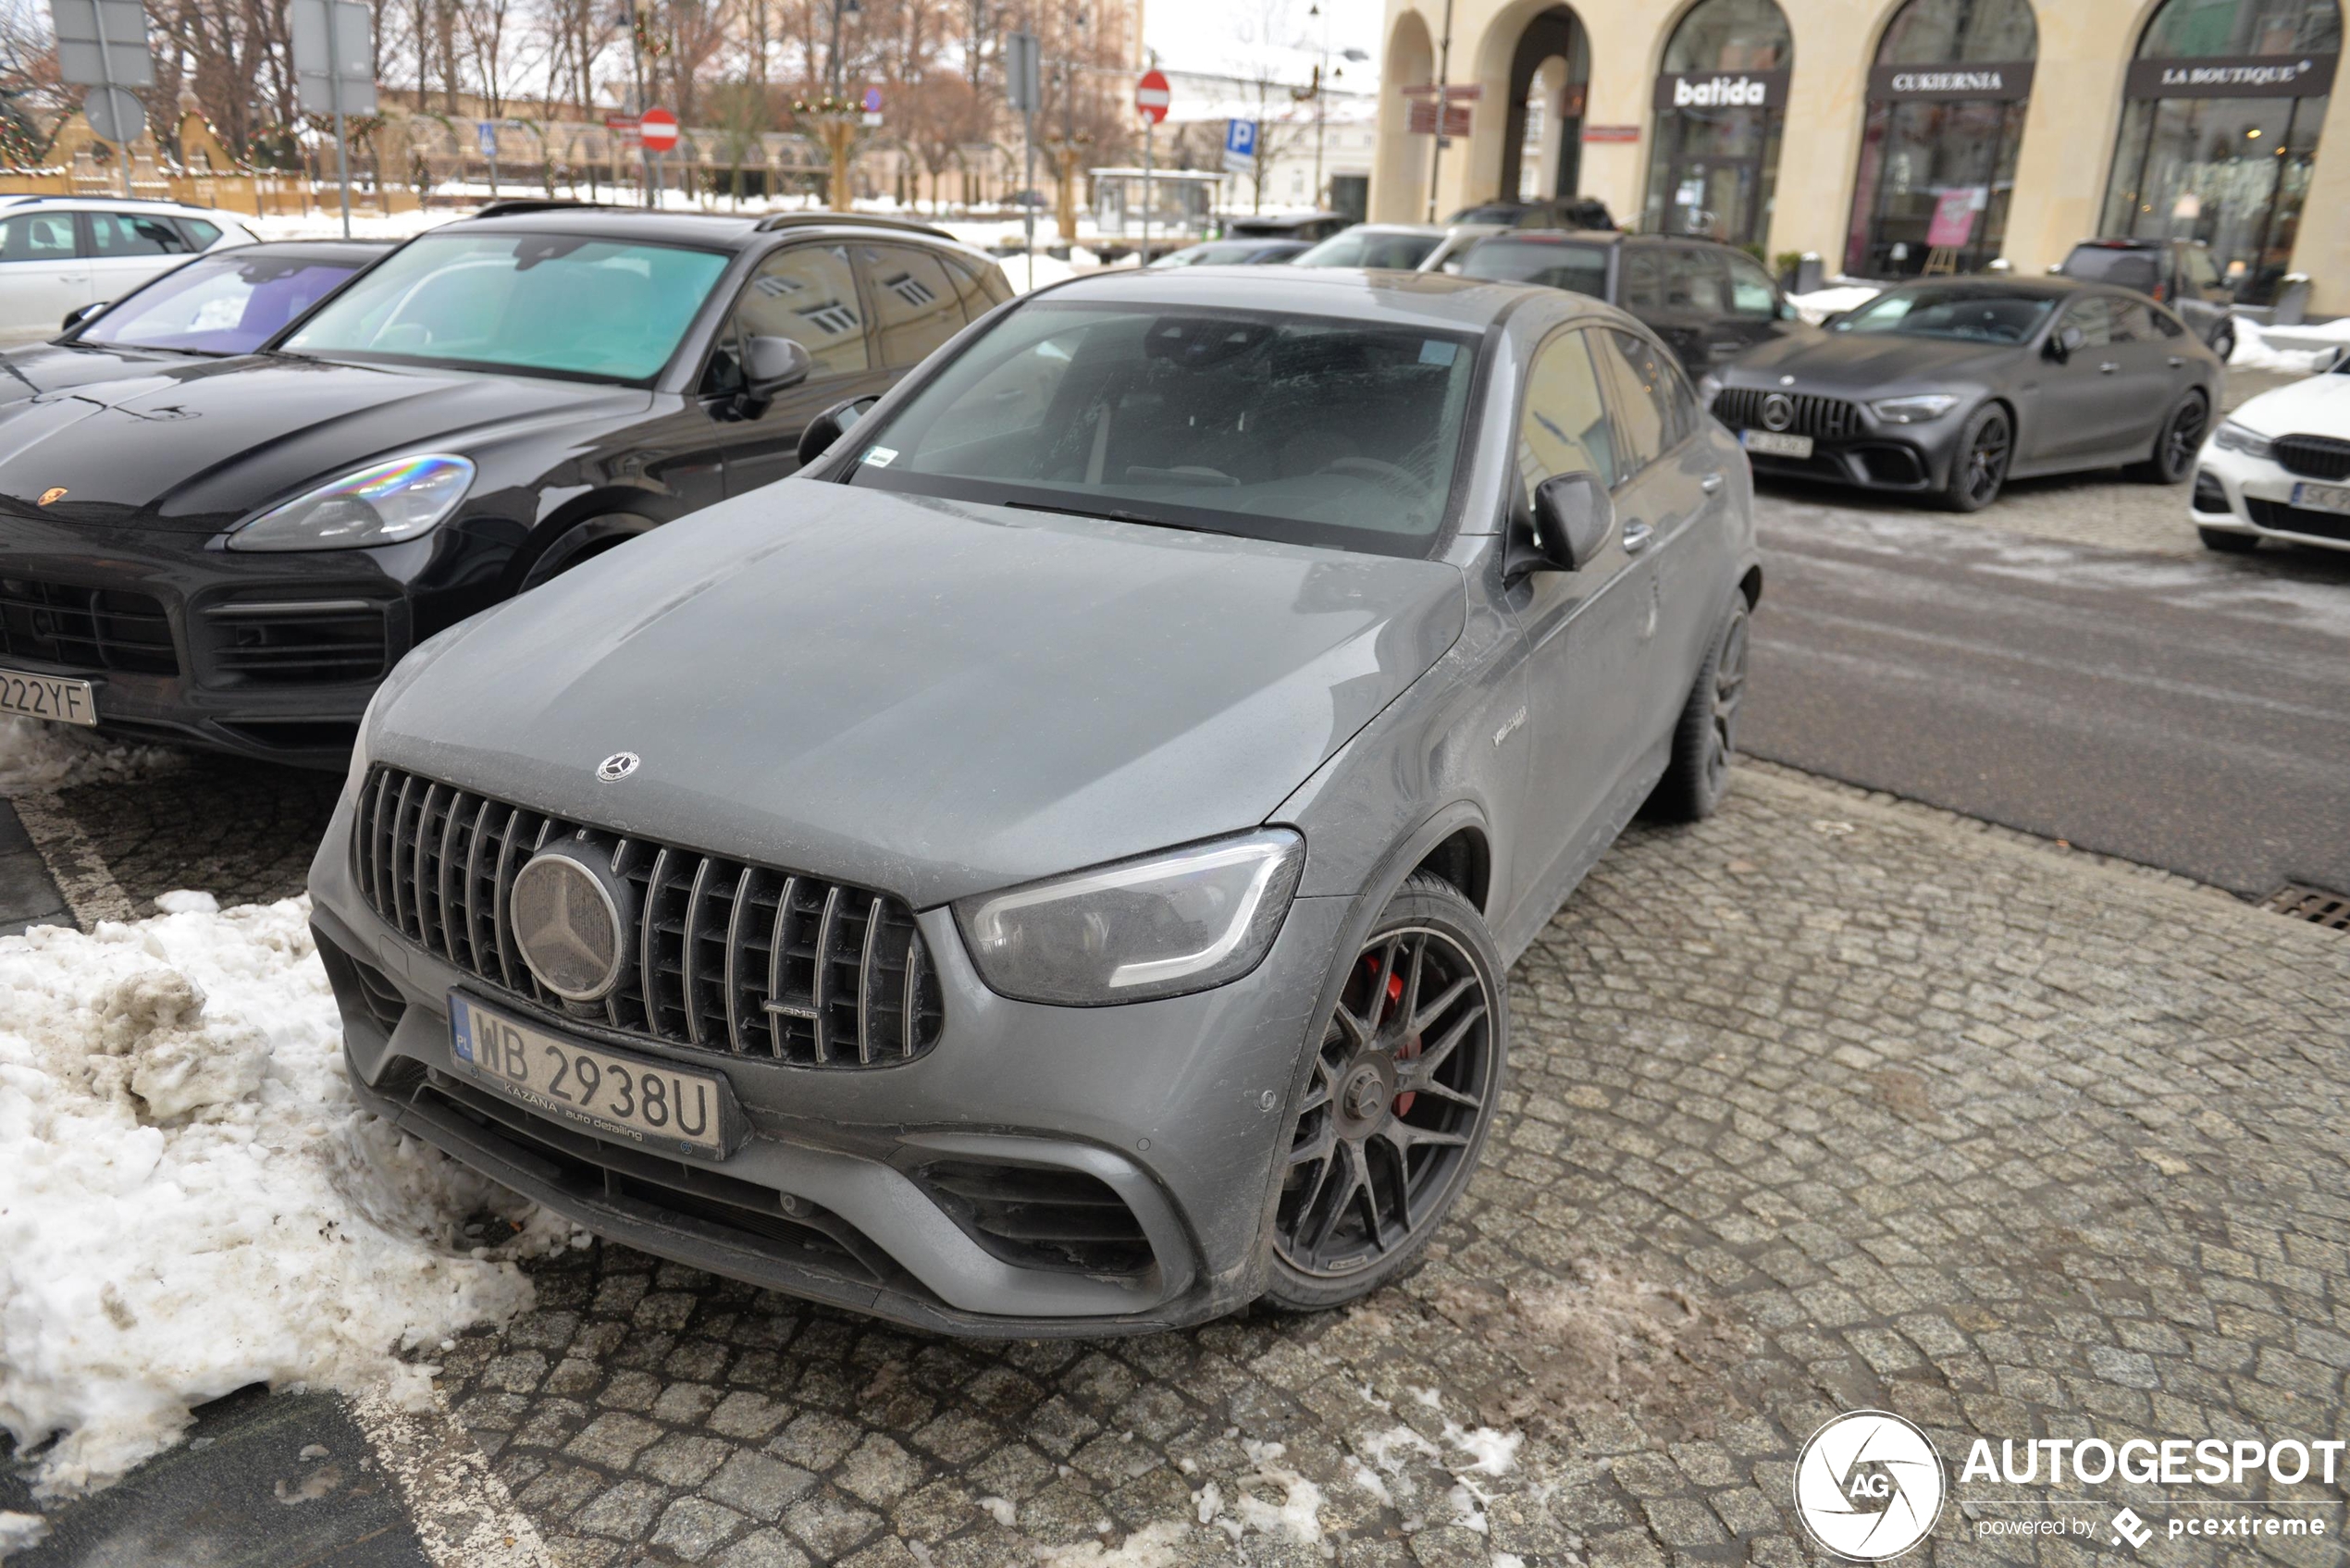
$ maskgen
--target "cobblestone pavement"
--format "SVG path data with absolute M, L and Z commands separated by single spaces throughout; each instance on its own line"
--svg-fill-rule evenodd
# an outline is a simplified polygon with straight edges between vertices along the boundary
M 1941 513 L 1945 522 L 2109 549 L 2171 555 L 2201 555 L 2205 552 L 2188 515 L 2187 487 L 2142 483 L 2113 470 L 2011 482 L 1990 508 L 1962 518 Z M 1797 503 L 1829 504 L 1865 510 L 1930 510 L 1928 503 L 1861 492 L 1840 487 L 1768 480 L 1762 487 L 1764 496 Z M 2232 411 L 2251 397 L 2301 377 L 2290 374 L 2236 369 L 2228 374 L 2221 399 L 2223 410 Z M 2270 545 L 2264 549 L 2317 554 L 2325 552 Z
M 1636 828 L 1516 967 L 1513 1086 L 1485 1167 L 1424 1270 L 1354 1309 L 1315 1315 L 1251 1315 L 1182 1333 L 1119 1340 L 968 1344 L 897 1330 L 600 1246 L 539 1268 L 538 1311 L 439 1354 L 446 1396 L 566 1563 L 786 1564 L 1533 1564 L 1787 1563 L 1812 1558 L 1789 1509 L 1793 1460 L 1805 1435 L 1837 1411 L 1875 1405 L 1919 1421 L 1949 1461 L 1956 1497 L 1926 1553 L 1935 1562 L 2088 1562 L 2124 1500 L 2159 1529 L 2186 1509 L 2134 1486 L 2091 1488 L 2093 1537 L 1981 1537 L 1978 1520 L 2047 1516 L 2040 1488 L 1957 1481 L 1972 1438 L 2329 1436 L 2341 1424 L 2350 1350 L 2349 939 L 1916 807 L 1750 768 L 1720 817 L 1694 829 Z M 2281 1562 L 2338 1562 L 2339 1489 L 2302 1487 L 2328 1537 L 2259 1542 Z M 2182 1540 L 2152 1548 L 2164 1562 L 2241 1561 L 2234 1545 Z
M 299 894 L 305 887 L 308 869 L 343 781 L 341 774 L 296 769 L 191 751 L 178 754 L 162 769 L 130 783 L 90 783 L 58 792 L 55 798 L 96 850 L 139 916 L 152 915 L 156 895 L 178 889 L 195 888 L 214 894 L 223 905 L 269 901 Z

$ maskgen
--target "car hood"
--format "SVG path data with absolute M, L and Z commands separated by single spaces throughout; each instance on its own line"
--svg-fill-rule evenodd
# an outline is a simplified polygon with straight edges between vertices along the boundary
M 43 515 L 63 523 L 189 533 L 216 533 L 257 508 L 379 455 L 454 442 L 489 428 L 551 415 L 566 418 L 648 402 L 643 390 L 538 378 L 383 368 L 277 356 L 191 361 L 176 356 L 142 373 L 0 401 L 0 504 L 30 505 L 52 488 L 68 492 Z
M 1775 339 L 1741 356 L 1735 364 L 1714 373 L 1726 386 L 1777 387 L 1783 375 L 1796 377 L 1792 385 L 1805 389 L 1869 392 L 1917 385 L 1929 387 L 1953 380 L 1998 378 L 2011 372 L 2020 355 L 2031 352 L 2021 345 L 1998 345 L 1881 334 L 1861 334 L 1823 331 Z
M 459 627 L 400 667 L 379 698 L 366 744 L 372 757 L 578 821 L 891 891 L 921 906 L 1256 825 L 1346 740 L 1437 661 L 1466 623 L 1465 584 L 1453 566 L 911 498 L 795 478 L 674 523 Z M 625 750 L 642 761 L 625 780 L 598 782 L 599 760 Z
M 175 370 L 217 366 L 228 362 L 211 357 L 130 348 L 77 343 L 40 343 L 0 352 L 0 405 L 13 404 L 43 393 L 65 390 L 101 382 L 116 382 L 142 377 L 160 379 Z
M 2307 377 L 2257 396 L 2236 408 L 2228 419 L 2270 438 L 2302 432 L 2350 439 L 2350 375 L 2329 373 Z

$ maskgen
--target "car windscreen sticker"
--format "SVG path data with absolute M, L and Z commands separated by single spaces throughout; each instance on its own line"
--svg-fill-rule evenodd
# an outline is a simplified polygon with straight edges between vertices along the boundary
M 1437 340 L 1427 340 L 1423 341 L 1418 358 L 1420 364 L 1440 366 L 1448 366 L 1453 364 L 1458 352 L 1458 344 Z
M 887 467 L 898 454 L 895 450 L 877 446 L 867 450 L 861 461 L 866 464 L 877 467 Z

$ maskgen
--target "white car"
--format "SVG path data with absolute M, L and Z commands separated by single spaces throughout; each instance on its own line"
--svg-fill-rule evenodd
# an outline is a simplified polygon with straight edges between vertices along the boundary
M 0 337 L 19 341 L 55 335 L 68 315 L 97 302 L 118 299 L 193 255 L 223 246 L 253 243 L 258 238 L 233 215 L 176 203 L 99 197 L 0 196 Z
M 1355 225 L 1323 241 L 1292 260 L 1293 265 L 1364 267 L 1424 271 L 1457 271 L 1458 255 L 1469 246 L 1488 235 L 1508 231 L 1510 225 L 1495 223 L 1427 224 L 1384 223 Z
M 2350 551 L 2350 355 L 2338 355 L 2331 370 L 2257 396 L 2239 407 L 2213 432 L 2200 453 L 2191 500 L 2192 516 L 2206 547 L 2227 552 L 2249 552 L 2265 537 Z

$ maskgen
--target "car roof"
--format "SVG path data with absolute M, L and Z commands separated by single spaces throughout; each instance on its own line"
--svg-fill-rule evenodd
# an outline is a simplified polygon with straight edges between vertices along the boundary
M 1257 309 L 1347 317 L 1379 325 L 1478 331 L 1492 326 L 1526 299 L 1539 297 L 1552 303 L 1577 302 L 1595 315 L 1611 314 L 1601 302 L 1559 290 L 1430 273 L 1345 267 L 1303 268 L 1207 265 L 1175 269 L 1126 269 L 1082 276 L 1030 296 L 1062 301 L 1170 307 Z
M 2081 293 L 2105 293 L 2129 298 L 2135 302 L 2142 298 L 2131 290 L 2095 280 L 2081 280 L 2057 275 L 2030 278 L 2001 278 L 1977 275 L 1911 278 L 1886 289 L 1886 293 L 1904 289 L 1963 284 L 1984 296 L 2031 299 L 2055 299 Z
M 767 236 L 780 232 L 926 240 L 964 251 L 971 250 L 942 230 L 907 220 L 829 212 L 763 214 L 674 214 L 640 208 L 561 202 L 517 201 L 492 204 L 475 215 L 426 232 L 486 231 L 502 233 L 547 233 L 625 241 L 645 241 L 732 251 L 748 250 L 763 243 Z
M 223 247 L 203 253 L 207 256 L 228 256 L 264 253 L 281 258 L 351 261 L 364 264 L 381 257 L 397 242 L 387 239 L 308 239 L 267 241 Z
M 168 199 L 117 196 L 100 193 L 72 194 L 16 193 L 0 195 L 0 207 L 16 208 L 41 205 L 66 211 L 106 211 L 121 209 L 142 212 L 155 212 L 172 216 L 223 216 L 244 225 L 249 221 L 249 216 Z

